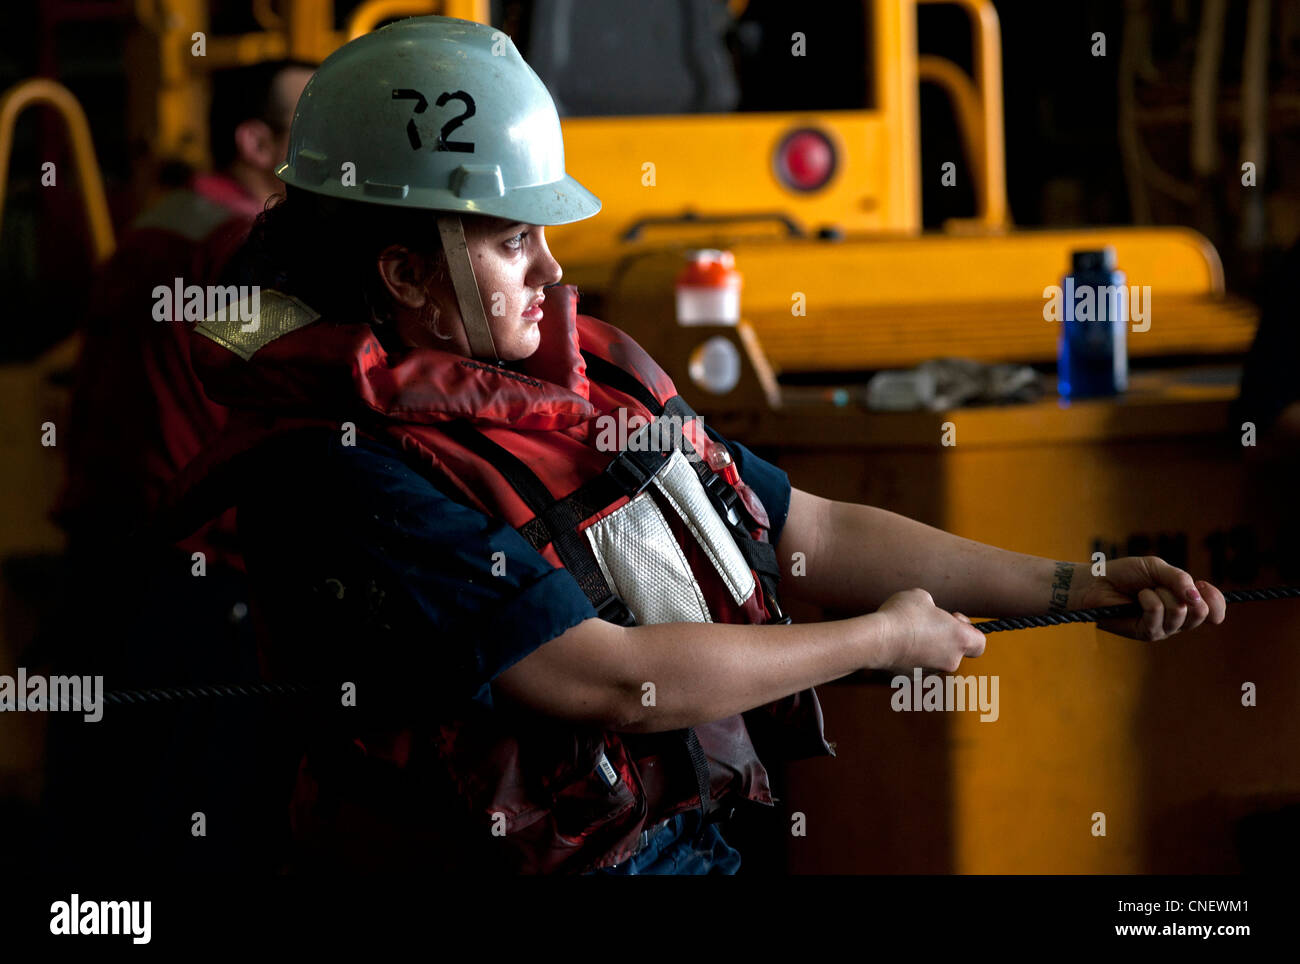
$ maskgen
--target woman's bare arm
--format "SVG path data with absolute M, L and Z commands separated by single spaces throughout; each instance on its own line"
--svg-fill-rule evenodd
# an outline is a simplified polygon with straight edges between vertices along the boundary
M 938 608 L 979 616 L 1030 615 L 1072 607 L 1089 570 L 1083 565 L 1013 552 L 963 538 L 884 509 L 826 499 L 793 488 L 789 512 L 776 551 L 783 567 L 781 594 L 827 607 L 855 611 L 871 610 L 900 588 L 919 586 L 930 592 Z M 802 551 L 804 575 L 791 575 L 793 553 Z
M 953 672 L 963 657 L 982 654 L 986 638 L 967 622 L 937 608 L 926 591 L 911 588 L 890 598 L 879 611 L 846 619 L 800 625 L 740 625 L 709 623 L 671 623 L 627 628 L 590 618 L 546 643 L 499 676 L 492 686 L 498 695 L 548 716 L 592 723 L 627 732 L 662 732 L 724 718 L 863 669 L 924 666 Z
M 881 615 L 874 615 L 809 625 L 761 626 L 706 623 L 673 623 L 627 628 L 599 619 L 588 619 L 555 638 L 500 675 L 493 684 L 494 692 L 549 716 L 602 724 L 611 729 L 632 732 L 660 732 L 724 718 L 869 666 L 884 649 Z

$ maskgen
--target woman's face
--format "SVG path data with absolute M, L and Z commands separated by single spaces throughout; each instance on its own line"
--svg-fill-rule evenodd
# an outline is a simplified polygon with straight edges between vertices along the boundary
M 543 227 L 486 216 L 461 217 L 483 307 L 499 358 L 510 362 L 532 356 L 540 342 L 541 303 L 544 298 L 543 288 L 560 280 L 563 271 L 547 247 Z M 452 351 L 469 357 L 471 353 L 452 285 L 447 276 L 428 278 L 428 264 L 420 264 L 418 272 L 411 273 L 409 256 L 380 262 L 381 272 L 399 307 L 397 314 L 399 338 L 408 345 Z

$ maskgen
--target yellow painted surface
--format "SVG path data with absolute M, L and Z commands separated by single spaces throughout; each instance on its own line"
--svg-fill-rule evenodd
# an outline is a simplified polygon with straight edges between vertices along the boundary
M 1227 624 L 1151 644 L 1099 632 L 1092 624 L 995 633 L 983 658 L 964 662 L 961 673 L 999 676 L 999 720 L 980 723 L 977 713 L 892 713 L 888 684 L 823 686 L 827 735 L 841 756 L 791 765 L 788 807 L 809 814 L 809 837 L 790 841 L 791 868 L 797 872 L 1130 873 L 1240 871 L 1235 822 L 1244 815 L 1300 800 L 1300 600 L 1233 605 Z M 1238 438 L 1225 430 L 1233 386 L 1181 383 L 1175 373 L 1139 376 L 1129 397 L 1061 406 L 1056 402 L 931 414 L 871 414 L 807 405 L 751 422 L 742 416 L 713 418 L 715 428 L 765 453 L 788 472 L 794 485 L 829 497 L 880 505 L 983 543 L 1051 558 L 1087 562 L 1097 539 L 1111 555 L 1124 555 L 1129 537 L 1166 538 L 1180 533 L 1186 540 L 1189 569 L 1199 578 L 1211 576 L 1210 536 L 1248 523 L 1271 556 L 1254 585 L 1283 583 L 1287 547 L 1276 544 L 1279 521 L 1294 503 L 1261 498 L 1243 466 Z M 1241 706 L 1241 685 L 1250 680 L 1260 686 L 1259 706 Z M 955 422 L 957 446 L 939 446 L 941 422 Z M 1106 814 L 1106 836 L 1092 835 L 1093 813 Z
M 64 550 L 65 536 L 48 518 L 63 482 L 63 451 L 59 446 L 67 426 L 68 392 L 50 381 L 50 376 L 69 370 L 76 358 L 80 340 L 71 337 L 32 363 L 0 366 L 0 481 L 0 558 L 8 566 L 19 556 L 57 554 Z M 9 713 L 0 732 L 0 798 L 14 797 L 36 804 L 41 790 L 47 713 Z M 39 611 L 7 577 L 0 580 L 0 673 L 10 674 L 29 657 L 38 629 Z M 42 446 L 43 424 L 53 423 L 56 431 L 54 447 Z
M 1253 338 L 1259 312 L 1251 302 L 1224 295 L 1219 255 L 1202 235 L 1187 229 L 1113 228 L 1082 231 L 1045 231 L 998 235 L 804 241 L 704 239 L 704 243 L 728 245 L 743 276 L 742 309 L 775 372 L 846 371 L 909 367 L 937 357 L 963 357 L 985 362 L 1050 362 L 1055 360 L 1062 322 L 1045 320 L 1045 287 L 1059 285 L 1068 268 L 1071 251 L 1114 244 L 1130 287 L 1138 286 L 1146 330 L 1126 332 L 1130 357 L 1245 353 Z M 565 264 L 566 279 L 601 297 L 606 319 L 628 331 L 653 352 L 665 327 L 674 325 L 673 286 L 686 246 L 679 243 L 610 258 L 604 275 Z
M 0 560 L 16 553 L 56 551 L 62 548 L 63 534 L 48 518 L 63 481 L 63 455 L 58 443 L 66 430 L 69 399 L 68 391 L 51 383 L 50 376 L 72 371 L 81 340 L 74 337 L 64 341 L 32 363 L 0 365 L 0 409 L 5 415 L 0 421 L 0 490 L 7 494 L 0 502 Z M 55 447 L 42 446 L 42 425 L 47 422 L 55 424 Z
M 567 170 L 603 200 L 602 214 L 586 221 L 547 229 L 552 250 L 560 261 L 601 287 L 617 259 L 638 248 L 620 239 L 641 218 L 697 212 L 702 215 L 782 213 L 810 232 L 830 225 L 849 233 L 915 233 L 920 227 L 918 85 L 913 2 L 871 4 L 875 105 L 869 110 L 819 111 L 564 119 Z M 782 187 L 773 167 L 774 153 L 784 134 L 801 127 L 814 127 L 830 137 L 838 157 L 838 167 L 827 187 L 809 194 Z M 689 226 L 648 228 L 644 245 L 696 238 L 700 230 Z M 722 234 L 729 238 L 763 233 L 764 228 L 743 224 Z M 653 185 L 649 181 L 647 164 L 653 164 Z
M 621 240 L 628 229 L 645 217 L 679 216 L 688 211 L 715 216 L 775 213 L 786 215 L 806 231 L 832 224 L 856 232 L 881 232 L 906 221 L 908 208 L 899 179 L 889 177 L 888 122 L 878 111 L 842 111 L 838 112 L 716 114 L 564 119 L 566 170 L 602 199 L 602 212 L 592 219 L 546 229 L 549 245 L 562 263 L 606 262 L 610 255 L 637 249 Z M 806 126 L 825 132 L 835 145 L 841 163 L 825 189 L 806 195 L 784 187 L 777 176 L 773 158 L 784 135 Z M 682 236 L 681 226 L 656 224 L 643 232 L 644 244 L 664 243 Z M 775 219 L 767 226 L 739 222 L 728 230 L 729 235 L 771 234 L 783 230 Z

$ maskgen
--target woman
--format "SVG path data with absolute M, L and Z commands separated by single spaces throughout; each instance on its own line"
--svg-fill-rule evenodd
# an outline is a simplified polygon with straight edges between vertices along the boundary
M 1107 578 L 1092 578 L 1084 566 L 1000 551 L 870 507 L 831 502 L 791 487 L 783 472 L 701 426 L 660 368 L 622 331 L 576 312 L 576 294 L 548 249 L 544 227 L 592 216 L 600 203 L 565 172 L 559 122 L 547 91 L 504 35 L 478 24 L 430 17 L 404 21 L 347 44 L 322 65 L 298 104 L 286 166 L 287 200 L 265 213 L 242 255 L 239 281 L 262 286 L 255 321 L 212 317 L 198 327 L 193 355 L 211 396 L 234 411 L 229 436 L 190 469 L 188 502 L 200 516 L 235 499 L 272 675 L 317 681 L 340 705 L 313 727 L 293 800 L 298 861 L 466 870 L 661 873 L 735 872 L 740 859 L 718 829 L 739 803 L 773 804 L 763 759 L 830 754 L 813 686 L 864 668 L 955 668 L 983 651 L 985 637 L 956 609 L 1002 616 L 1140 600 L 1145 616 L 1112 630 L 1151 640 L 1225 616 L 1221 593 L 1154 557 L 1112 560 Z M 780 582 L 780 592 L 864 616 L 812 625 L 787 625 L 777 595 L 782 563 L 801 551 L 808 575 Z M 609 417 L 672 430 L 610 452 L 597 428 Z

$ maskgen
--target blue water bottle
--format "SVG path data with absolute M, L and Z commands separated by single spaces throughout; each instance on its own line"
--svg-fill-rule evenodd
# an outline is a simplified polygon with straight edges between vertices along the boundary
M 1071 399 L 1111 396 L 1127 390 L 1127 354 L 1126 333 L 1129 320 L 1128 292 L 1125 274 L 1117 269 L 1115 248 L 1108 246 L 1101 250 L 1075 251 L 1072 257 L 1072 272 L 1063 279 L 1063 318 L 1058 351 L 1058 391 L 1061 397 Z

